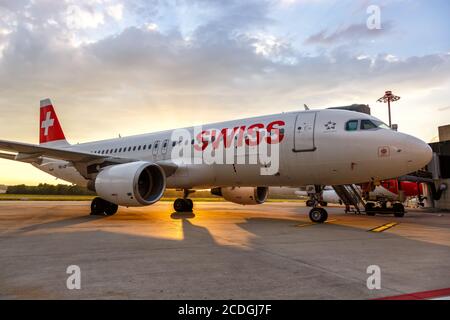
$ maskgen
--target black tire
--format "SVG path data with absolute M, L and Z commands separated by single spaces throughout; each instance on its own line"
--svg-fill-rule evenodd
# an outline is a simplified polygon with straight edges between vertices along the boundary
M 187 201 L 186 203 L 185 199 L 179 198 L 175 200 L 173 206 L 175 211 L 178 212 L 185 212 L 187 209 Z
M 404 217 L 405 213 L 405 209 L 403 205 L 404 204 L 399 203 L 395 203 L 393 204 L 394 216 L 397 217 Z
M 394 203 L 393 206 L 393 210 L 396 212 L 403 212 L 404 214 L 405 210 L 404 205 L 400 203 Z
M 306 202 L 306 206 L 311 207 L 315 206 L 314 205 L 314 201 L 312 200 L 307 200 Z
M 404 217 L 405 213 L 403 212 L 394 212 L 394 216 L 397 217 L 402 218 L 400 217 Z
M 117 213 L 118 209 L 118 205 L 117 205 L 113 203 L 107 202 L 107 204 L 105 208 L 104 212 L 107 216 L 111 216 Z
M 186 202 L 186 207 L 187 211 L 192 212 L 193 210 L 193 201 L 191 199 L 187 198 L 183 200 L 187 201 Z
M 99 197 L 97 197 L 93 199 L 91 205 L 91 215 L 100 215 L 104 214 L 105 208 L 105 201 Z
M 328 216 L 328 214 L 326 210 L 322 208 L 314 208 L 310 210 L 309 215 L 311 221 L 317 223 L 323 223 L 327 220 Z

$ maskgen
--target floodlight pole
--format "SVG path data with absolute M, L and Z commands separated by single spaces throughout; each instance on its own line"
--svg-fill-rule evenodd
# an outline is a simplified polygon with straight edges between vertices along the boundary
M 393 101 L 397 101 L 401 98 L 398 96 L 394 96 L 396 95 L 392 94 L 392 91 L 386 91 L 384 96 L 378 99 L 377 102 L 387 103 L 388 105 L 389 123 L 389 127 L 393 128 L 392 127 L 391 114 L 390 102 Z

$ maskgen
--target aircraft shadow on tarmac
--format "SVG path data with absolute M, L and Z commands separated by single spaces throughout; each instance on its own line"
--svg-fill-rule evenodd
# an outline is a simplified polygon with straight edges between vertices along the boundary
M 85 216 L 73 217 L 66 219 L 41 223 L 27 226 L 19 229 L 16 233 L 23 233 L 35 231 L 43 229 L 49 229 L 69 227 L 75 225 L 77 225 L 107 218 L 107 216 L 92 216 L 88 215 L 90 216 Z

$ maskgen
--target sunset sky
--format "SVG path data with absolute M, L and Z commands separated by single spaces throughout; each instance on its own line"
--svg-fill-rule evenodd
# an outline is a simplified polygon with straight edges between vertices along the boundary
M 52 99 L 67 138 L 72 143 L 109 138 L 218 121 L 303 109 L 303 104 L 318 108 L 357 103 L 369 104 L 374 115 L 387 122 L 387 106 L 374 102 L 388 89 L 402 97 L 393 107 L 393 122 L 399 124 L 399 130 L 416 136 L 428 142 L 437 140 L 437 126 L 450 124 L 450 1 L 388 0 L 381 1 L 313 0 L 122 0 L 0 0 L 0 139 L 38 143 L 39 100 L 47 97 Z M 0 184 L 59 182 L 29 165 L 0 160 Z M 365 25 L 369 15 L 366 11 L 370 4 L 381 8 L 381 30 L 371 30 Z

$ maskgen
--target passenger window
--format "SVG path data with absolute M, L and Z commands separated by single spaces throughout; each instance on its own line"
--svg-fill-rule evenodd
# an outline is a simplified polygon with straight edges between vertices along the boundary
M 141 146 L 138 146 L 138 151 L 142 150 L 141 149 Z
M 147 145 L 144 145 L 143 148 L 143 150 L 146 150 Z
M 114 153 L 117 153 L 118 149 L 116 149 L 115 148 Z
M 172 147 L 175 147 L 176 143 L 174 140 L 172 143 Z
M 349 131 L 354 131 L 358 130 L 358 120 L 351 120 L 346 123 L 346 130 Z
M 134 146 L 133 149 L 133 151 L 136 151 L 136 146 Z
M 152 144 L 149 144 L 148 149 L 150 150 L 152 148 Z
M 131 147 L 129 147 L 128 150 L 129 153 L 131 151 Z
M 377 127 L 372 121 L 368 120 L 361 120 L 361 130 L 368 130 L 377 128 Z

